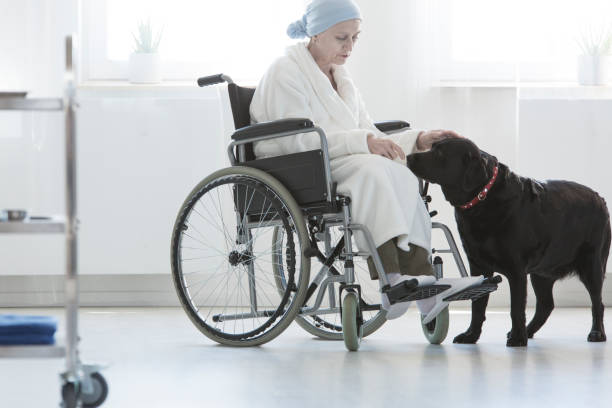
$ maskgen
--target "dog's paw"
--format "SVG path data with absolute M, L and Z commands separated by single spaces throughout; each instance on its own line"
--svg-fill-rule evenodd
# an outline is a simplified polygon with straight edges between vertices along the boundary
M 527 336 L 530 340 L 531 339 L 535 336 L 534 335 L 537 330 L 534 330 L 529 324 L 527 327 Z
M 512 335 L 507 339 L 506 347 L 526 347 L 528 343 L 528 340 L 527 335 L 520 336 L 516 336 Z
M 527 337 L 530 339 L 534 337 L 535 331 L 532 331 L 527 328 Z M 507 339 L 510 339 L 512 336 L 512 331 L 508 331 L 510 332 L 507 332 Z
M 605 333 L 597 330 L 594 330 L 589 333 L 588 337 L 588 341 L 591 342 L 605 342 L 607 339 Z
M 475 344 L 478 340 L 480 336 L 480 333 L 475 333 L 469 330 L 465 332 L 458 335 L 454 338 L 453 343 L 462 344 Z

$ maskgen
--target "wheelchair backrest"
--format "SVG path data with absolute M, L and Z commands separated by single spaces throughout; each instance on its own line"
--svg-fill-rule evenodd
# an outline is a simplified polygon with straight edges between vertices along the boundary
M 239 129 L 246 126 L 250 126 L 251 122 L 249 109 L 256 88 L 240 87 L 233 83 L 228 83 L 228 90 L 231 108 L 234 121 L 235 129 Z M 238 161 L 247 161 L 255 159 L 252 142 L 245 144 L 245 157 L 238 157 Z
M 237 154 L 238 162 L 250 161 L 249 166 L 263 170 L 275 177 L 289 189 L 298 203 L 308 208 L 304 209 L 307 213 L 336 212 L 335 201 L 327 202 L 326 186 L 322 153 L 320 149 L 316 150 L 263 159 L 256 159 L 252 143 L 247 143 L 244 150 L 245 154 L 243 158 L 239 148 Z M 241 87 L 233 83 L 228 83 L 228 91 L 235 128 L 239 129 L 251 124 L 249 108 L 256 88 Z M 249 210 L 248 215 L 257 215 L 264 204 L 252 203 Z M 238 211 L 243 212 L 237 200 Z M 239 196 L 241 192 L 236 190 L 235 197 Z

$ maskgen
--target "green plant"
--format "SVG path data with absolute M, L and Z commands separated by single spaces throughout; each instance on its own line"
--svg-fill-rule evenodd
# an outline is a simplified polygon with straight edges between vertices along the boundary
M 149 19 L 145 22 L 143 21 L 138 23 L 138 35 L 132 34 L 135 42 L 134 47 L 134 53 L 156 53 L 160 43 L 163 32 L 163 28 L 156 33 L 153 28 Z
M 611 54 L 612 50 L 612 25 L 598 30 L 591 27 L 583 31 L 577 41 L 584 55 L 598 56 Z

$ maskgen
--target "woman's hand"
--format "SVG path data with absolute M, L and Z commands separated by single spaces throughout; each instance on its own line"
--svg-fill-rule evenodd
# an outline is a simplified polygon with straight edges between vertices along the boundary
M 424 131 L 419 134 L 416 141 L 416 146 L 418 150 L 429 150 L 435 142 L 448 138 L 464 138 L 464 137 L 451 130 L 433 130 L 429 131 Z
M 377 154 L 390 159 L 393 160 L 396 158 L 404 159 L 406 155 L 399 145 L 390 140 L 382 138 L 377 138 L 372 134 L 367 134 L 367 143 L 369 150 L 372 154 Z

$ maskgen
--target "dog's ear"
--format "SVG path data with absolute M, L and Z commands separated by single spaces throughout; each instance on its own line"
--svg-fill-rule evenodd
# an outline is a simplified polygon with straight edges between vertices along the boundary
M 482 186 L 487 177 L 486 172 L 486 158 L 479 155 L 474 156 L 470 153 L 465 157 L 466 169 L 463 179 L 462 187 L 464 191 L 472 191 L 481 186 Z

